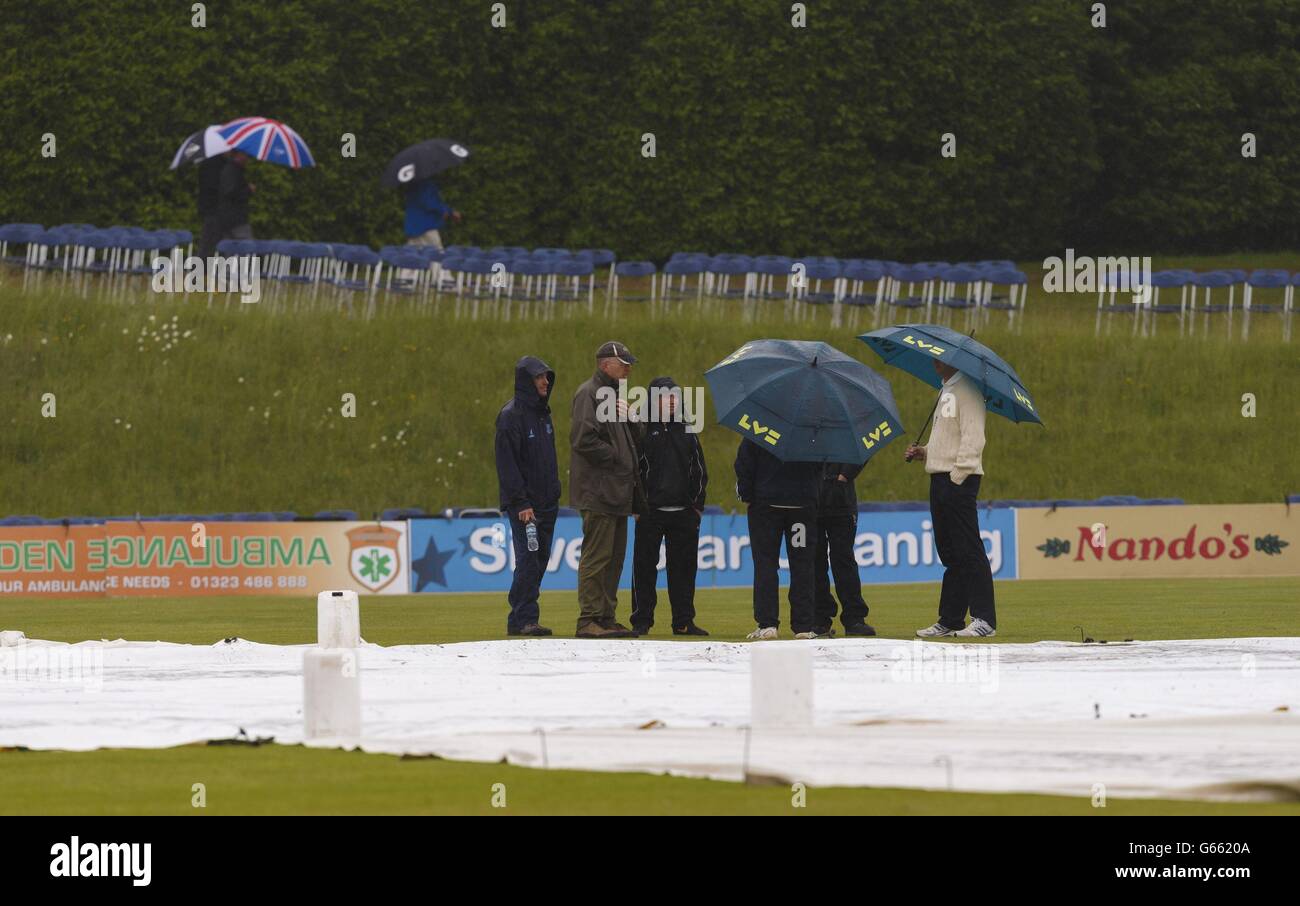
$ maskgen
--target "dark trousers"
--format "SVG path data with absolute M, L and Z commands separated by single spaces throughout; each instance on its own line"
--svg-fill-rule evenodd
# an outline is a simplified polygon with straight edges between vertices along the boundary
M 846 628 L 865 621 L 869 608 L 862 595 L 860 574 L 854 552 L 857 523 L 857 512 L 831 515 L 819 514 L 816 545 L 815 582 L 815 622 L 817 631 L 824 633 L 830 629 L 838 608 L 842 608 L 840 616 L 842 625 Z M 831 593 L 831 574 L 833 574 L 838 603 Z
M 637 518 L 634 535 L 632 591 L 633 605 L 631 619 L 632 627 L 645 630 L 653 626 L 657 595 L 656 587 L 661 543 L 665 545 L 668 594 L 674 628 L 682 628 L 695 619 L 694 597 L 698 557 L 698 546 L 701 516 L 691 507 L 682 510 L 669 512 L 653 509 Z
M 538 538 L 538 551 L 529 551 L 527 544 L 526 525 L 513 514 L 509 515 L 515 561 L 515 569 L 508 597 L 510 611 L 507 621 L 507 632 L 518 632 L 528 625 L 539 622 L 539 597 L 540 585 L 546 571 L 558 510 L 552 509 L 548 511 L 534 511 Z
M 981 475 L 968 475 L 961 485 L 954 484 L 946 472 L 931 475 L 930 504 L 935 543 L 941 561 L 946 568 L 943 576 L 938 621 L 947 628 L 957 630 L 964 628 L 966 614 L 983 620 L 996 629 L 994 590 L 990 564 L 979 531 L 976 503 Z
M 611 626 L 616 622 L 617 594 L 626 552 L 628 515 L 617 515 L 581 509 L 583 536 L 578 573 L 578 596 L 580 611 L 577 623 L 578 630 L 593 622 Z
M 203 216 L 199 242 L 196 251 L 197 256 L 205 260 L 205 267 L 207 258 L 215 255 L 218 242 L 222 239 L 222 225 L 220 216 L 215 213 L 211 213 Z
M 748 523 L 754 570 L 753 606 L 755 620 L 759 627 L 779 627 L 779 561 L 781 542 L 784 536 L 790 573 L 789 599 L 791 628 L 796 634 L 813 631 L 815 547 L 817 534 L 817 512 L 815 508 L 779 508 L 763 504 L 753 504 L 748 509 Z M 795 546 L 797 526 L 802 526 L 802 545 Z

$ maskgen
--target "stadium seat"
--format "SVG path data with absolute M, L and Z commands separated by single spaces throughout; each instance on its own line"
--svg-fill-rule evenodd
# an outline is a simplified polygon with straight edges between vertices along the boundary
M 1270 312 L 1288 310 L 1289 291 L 1291 284 L 1291 275 L 1287 270 L 1269 269 L 1252 271 L 1246 281 L 1243 300 L 1243 309 L 1249 311 Z M 1261 290 L 1278 289 L 1282 291 L 1282 300 L 1276 303 L 1262 303 L 1255 300 L 1256 289 Z
M 1197 274 L 1191 281 L 1191 292 L 1189 308 L 1193 312 L 1199 310 L 1207 313 L 1232 310 L 1232 289 L 1234 285 L 1234 277 L 1225 271 L 1211 271 Z M 1213 303 L 1212 298 L 1213 288 L 1228 287 L 1230 293 L 1228 301 L 1224 303 Z M 1205 300 L 1201 308 L 1197 308 L 1197 295 L 1200 288 L 1205 288 Z
M 688 278 L 694 276 L 696 280 L 696 301 L 702 300 L 704 291 L 705 275 L 709 260 L 708 256 L 683 255 L 679 257 L 675 256 L 666 263 L 662 271 L 664 277 L 660 288 L 661 298 L 667 301 L 685 297 Z M 679 286 L 674 290 L 672 277 L 680 277 Z
M 650 281 L 649 295 L 627 297 L 629 301 L 655 301 L 657 284 L 657 269 L 652 261 L 627 261 L 619 262 L 615 265 L 609 291 L 610 297 L 617 302 L 621 289 L 622 278 L 637 279 L 648 277 Z
M 398 521 L 413 518 L 422 518 L 428 515 L 424 509 L 419 507 L 399 507 L 397 508 L 388 508 L 383 510 L 380 515 L 381 521 Z
M 1009 268 L 994 267 L 982 268 L 982 275 L 985 287 L 981 297 L 981 303 L 984 308 L 992 310 L 1023 310 L 1028 295 L 1028 277 L 1013 266 Z M 997 286 L 1007 286 L 1008 296 L 1000 297 L 994 293 Z
M 751 274 L 756 275 L 754 260 L 746 255 L 733 254 L 715 256 L 707 260 L 706 269 L 706 289 L 709 294 L 721 297 L 740 295 L 743 300 L 747 301 L 752 291 L 755 281 Z M 743 285 L 738 289 L 732 289 L 730 284 L 733 276 L 744 277 Z
M 576 255 L 566 258 L 556 258 L 552 266 L 552 271 L 557 277 L 568 278 L 570 282 L 568 287 L 561 291 L 558 287 L 558 281 L 552 283 L 552 298 L 561 298 L 576 300 L 581 299 L 581 278 L 587 277 L 587 301 L 590 308 L 594 303 L 594 266 L 591 258 L 581 255 Z
M 794 286 L 795 298 L 810 304 L 826 304 L 838 301 L 840 295 L 840 283 L 842 275 L 842 267 L 838 259 L 821 258 L 800 258 L 794 263 L 804 265 L 804 277 L 803 286 Z M 822 286 L 823 281 L 830 281 L 831 286 L 829 291 L 823 291 Z
M 1151 281 L 1153 289 L 1151 301 L 1149 307 L 1152 312 L 1159 313 L 1181 313 L 1186 310 L 1188 294 L 1195 276 L 1194 272 L 1182 270 L 1163 270 L 1152 274 Z M 1160 294 L 1162 289 L 1176 289 L 1180 289 L 1180 296 L 1178 304 L 1160 302 Z
M 875 305 L 882 294 L 885 271 L 882 263 L 877 261 L 854 261 L 845 264 L 842 277 L 848 285 L 841 301 L 846 305 L 863 306 Z M 866 284 L 875 284 L 875 293 L 864 294 L 863 290 Z
M 466 507 L 462 508 L 456 508 L 454 512 L 456 518 L 498 518 L 502 515 L 499 509 L 487 507 Z
M 756 297 L 767 299 L 790 299 L 793 289 L 791 282 L 793 259 L 785 256 L 775 256 L 766 255 L 754 257 L 754 271 L 757 275 Z M 779 293 L 775 289 L 775 281 L 777 277 L 785 277 L 785 287 Z
M 341 266 L 335 278 L 335 284 L 342 288 L 352 290 L 368 290 L 377 287 L 381 277 L 382 267 L 382 260 L 378 254 L 369 248 L 352 246 L 334 249 L 334 258 Z M 364 268 L 364 278 L 357 279 L 359 270 Z
M 960 309 L 972 308 L 978 305 L 984 281 L 982 272 L 976 266 L 956 265 L 940 269 L 937 275 L 940 282 L 938 296 L 935 302 L 945 308 Z

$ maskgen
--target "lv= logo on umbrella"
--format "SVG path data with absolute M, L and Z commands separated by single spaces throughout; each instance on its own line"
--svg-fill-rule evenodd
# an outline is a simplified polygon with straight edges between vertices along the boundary
M 722 424 L 786 462 L 830 462 L 863 464 L 903 429 L 889 382 L 865 365 L 822 341 L 756 340 L 743 345 L 704 374 Z
M 950 328 L 931 324 L 905 324 L 873 331 L 859 337 L 888 364 L 901 369 L 937 389 L 942 389 L 943 379 L 935 363 L 940 362 L 965 376 L 978 385 L 988 410 L 1016 422 L 1042 422 L 1028 392 L 1016 371 L 996 353 L 970 336 L 964 336 Z M 929 425 L 942 398 L 941 394 L 916 439 L 918 443 Z

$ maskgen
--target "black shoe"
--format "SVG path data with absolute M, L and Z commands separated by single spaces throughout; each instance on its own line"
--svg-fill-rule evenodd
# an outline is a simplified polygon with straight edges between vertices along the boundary
M 521 630 L 510 630 L 507 635 L 514 636 L 532 636 L 536 637 L 549 636 L 553 634 L 551 629 L 542 626 L 536 623 L 532 623 L 525 625 Z
M 638 626 L 634 624 L 631 629 L 635 637 L 640 637 L 649 635 L 651 627 L 645 626 Z
M 877 635 L 876 630 L 869 624 L 864 621 L 844 627 L 844 632 L 846 636 L 850 636 L 873 637 Z
M 688 623 L 681 627 L 673 627 L 673 635 L 690 636 L 698 636 L 705 637 L 710 636 L 708 632 L 699 627 L 693 621 Z

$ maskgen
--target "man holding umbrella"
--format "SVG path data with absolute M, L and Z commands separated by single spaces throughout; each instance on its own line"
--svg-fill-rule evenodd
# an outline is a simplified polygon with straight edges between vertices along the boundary
M 909 445 L 904 461 L 922 460 L 930 477 L 930 502 L 935 544 L 945 568 L 937 623 L 917 632 L 918 637 L 990 637 L 997 634 L 993 579 L 978 524 L 977 497 L 983 472 L 982 453 L 985 443 L 985 408 L 983 398 L 971 380 L 946 363 L 936 359 L 933 366 L 943 382 L 928 445 Z M 967 610 L 972 618 L 969 626 L 965 625 Z
M 817 510 L 822 470 L 820 462 L 784 461 L 742 438 L 734 465 L 738 499 L 748 504 L 747 520 L 754 568 L 753 608 L 757 628 L 746 637 L 751 640 L 770 640 L 778 638 L 779 616 L 779 562 L 781 543 L 784 537 L 790 576 L 790 624 L 796 639 L 812 639 L 819 635 L 814 631 L 815 555 L 814 546 L 817 530 Z
M 791 627 L 799 639 L 816 638 L 814 577 L 819 498 L 825 463 L 846 463 L 859 467 L 903 430 L 889 383 L 857 360 L 822 342 L 758 340 L 748 343 L 705 373 L 720 423 L 743 435 L 735 463 L 738 497 L 749 505 L 750 544 L 754 566 L 754 611 L 757 627 L 748 637 L 753 640 L 778 639 L 779 546 L 785 538 L 790 574 Z
M 909 445 L 904 460 L 922 459 L 930 476 L 930 502 L 935 542 L 944 570 L 937 622 L 917 632 L 920 637 L 993 637 L 997 630 L 991 567 L 980 535 L 976 501 L 983 473 L 982 454 L 985 443 L 985 413 L 990 410 L 1015 422 L 1041 422 L 1031 397 L 1013 368 L 986 346 L 949 328 L 927 324 L 905 324 L 870 332 L 859 337 L 886 361 L 940 390 L 931 416 L 935 422 L 927 445 Z M 967 612 L 973 619 L 965 625 Z
M 405 193 L 405 231 L 408 245 L 429 246 L 442 250 L 441 232 L 449 218 L 454 223 L 459 223 L 462 218 L 461 213 L 453 209 L 443 201 L 437 184 L 431 179 L 424 179 L 412 184 Z
M 444 202 L 433 177 L 462 163 L 471 153 L 463 143 L 441 138 L 427 140 L 408 147 L 391 159 L 380 180 L 386 187 L 403 189 L 405 193 L 405 231 L 408 245 L 443 247 L 441 232 L 447 221 L 459 224 L 463 215 Z

